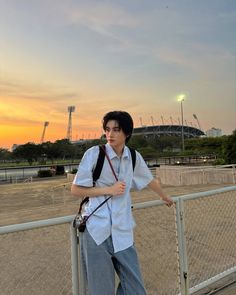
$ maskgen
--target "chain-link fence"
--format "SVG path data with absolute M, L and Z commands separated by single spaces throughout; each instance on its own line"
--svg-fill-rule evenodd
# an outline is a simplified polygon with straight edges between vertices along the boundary
M 154 206 L 146 208 L 134 210 L 134 214 L 137 224 L 135 231 L 135 241 L 136 245 L 147 292 L 148 295 L 154 295 L 158 294 L 167 295 L 174 295 L 179 293 L 179 267 L 178 260 L 176 231 L 174 210 L 170 209 L 163 205 L 158 206 Z
M 153 201 L 135 204 L 133 211 L 137 225 L 135 231 L 135 241 L 139 256 L 143 275 L 148 295 L 175 295 L 180 294 L 184 295 L 191 294 L 201 289 L 217 279 L 222 278 L 236 270 L 236 214 L 236 186 L 207 192 L 203 192 L 174 198 L 175 207 L 168 208 L 159 201 Z M 78 271 L 77 242 L 75 232 L 70 226 L 73 216 L 68 216 L 63 218 L 57 218 L 46 221 L 41 221 L 20 225 L 0 227 L 0 293 L 6 295 L 15 294 L 19 295 L 38 294 L 46 295 L 63 294 L 84 295 L 82 291 L 78 294 L 78 287 L 84 285 L 82 281 L 78 281 Z
M 137 224 L 136 235 L 136 242 L 141 262 L 145 283 L 147 290 L 147 294 L 158 294 L 162 295 L 181 294 L 192 294 L 196 291 L 200 290 L 236 271 L 236 213 L 236 186 L 183 196 L 175 198 L 176 208 L 175 213 L 165 206 L 157 206 L 159 202 L 148 202 L 136 205 L 137 208 L 146 208 L 134 211 Z
M 0 294 L 8 295 L 12 294 L 23 295 L 32 294 L 36 295 L 47 294 L 67 295 L 72 294 L 72 245 L 73 241 L 71 237 L 70 223 L 58 224 L 55 222 L 50 222 L 57 225 L 38 227 L 43 225 L 38 222 L 25 224 L 24 228 L 15 231 L 14 226 L 5 227 L 11 230 L 0 235 L 0 259 L 1 263 L 0 274 Z
M 200 286 L 211 282 L 212 278 L 219 277 L 230 269 L 236 271 L 236 213 L 236 190 L 233 190 L 207 196 L 202 196 L 201 198 L 187 199 L 184 200 L 185 224 L 185 233 L 188 262 L 189 282 L 189 286 L 195 290 Z

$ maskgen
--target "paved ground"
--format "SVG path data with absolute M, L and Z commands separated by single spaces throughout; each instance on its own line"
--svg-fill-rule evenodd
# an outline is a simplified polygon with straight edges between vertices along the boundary
M 215 294 L 221 295 L 219 294 L 224 295 L 235 295 L 236 293 L 236 283 L 232 285 L 228 287 L 227 287 L 221 291 L 220 291 L 217 293 Z
M 205 288 L 193 294 L 196 295 L 236 295 L 236 273 L 232 273 L 232 274 L 221 280 L 217 282 L 212 285 Z

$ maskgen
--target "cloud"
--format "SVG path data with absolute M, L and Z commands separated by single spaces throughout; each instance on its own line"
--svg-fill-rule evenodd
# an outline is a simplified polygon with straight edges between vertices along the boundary
M 88 5 L 85 2 L 76 9 L 71 10 L 69 15 L 70 19 L 73 23 L 81 23 L 91 28 L 96 30 L 97 27 L 109 28 L 110 27 L 115 26 L 132 28 L 136 26 L 137 22 L 135 18 L 131 16 L 128 12 L 118 5 L 114 3 L 100 2 L 97 1 L 92 4 Z
M 56 102 L 64 101 L 66 99 L 73 99 L 79 96 L 79 94 L 70 90 L 65 87 L 59 86 L 55 86 L 44 84 L 30 84 L 23 81 L 17 80 L 10 81 L 5 79 L 0 79 L 0 90 L 1 96 L 11 97 L 15 97 L 33 100 L 39 100 L 49 102 L 51 101 Z
M 227 23 L 236 23 L 236 11 L 235 9 L 227 12 L 225 12 L 219 13 L 218 18 L 218 20 L 223 21 Z
M 127 28 L 133 28 L 137 26 L 138 22 L 136 18 L 116 2 L 100 1 L 73 1 L 75 0 L 61 1 L 53 0 L 49 2 L 47 1 L 40 1 L 40 3 L 34 5 L 34 10 L 36 6 L 37 12 L 38 12 L 36 16 L 37 20 L 44 25 L 59 26 L 65 27 L 73 25 L 74 26 L 83 26 L 97 33 L 115 38 L 116 38 L 115 34 L 112 32 L 112 28 L 118 27 Z
M 1 124 L 8 125 L 30 125 L 41 124 L 45 121 L 62 126 L 67 125 L 68 119 L 68 106 L 73 104 L 76 108 L 73 117 L 73 122 L 81 128 L 88 128 L 88 125 L 93 126 L 100 125 L 102 115 L 114 107 L 116 97 L 113 93 L 109 93 L 109 90 L 106 90 L 106 94 L 112 98 L 108 100 L 102 89 L 96 89 L 85 87 L 80 94 L 72 88 L 60 86 L 40 84 L 32 84 L 19 80 L 10 79 L 10 76 L 8 79 L 0 79 L 0 112 Z M 118 100 L 121 105 L 123 100 Z M 97 114 L 94 116 L 95 109 Z
M 40 125 L 38 124 L 42 125 L 42 121 L 37 120 L 33 120 L 26 118 L 17 118 L 15 115 L 14 117 L 12 116 L 1 115 L 0 123 L 3 127 L 4 125 L 7 126 L 25 126 Z M 1 107 L 0 110 L 1 112 Z
M 5 124 L 25 125 L 34 124 L 38 124 L 45 120 L 59 124 L 66 120 L 67 116 L 67 106 L 73 104 L 79 96 L 79 94 L 66 87 L 58 87 L 50 85 L 40 85 L 27 83 L 19 80 L 15 80 L 11 79 L 11 81 L 0 79 L 0 110 L 1 122 Z

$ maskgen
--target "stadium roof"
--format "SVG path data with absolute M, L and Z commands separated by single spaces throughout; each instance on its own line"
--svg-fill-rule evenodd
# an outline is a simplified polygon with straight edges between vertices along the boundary
M 180 136 L 181 138 L 182 132 L 182 125 L 156 125 L 154 126 L 146 126 L 134 128 L 133 133 L 133 135 L 158 136 L 156 137 L 165 136 Z M 184 136 L 184 137 L 189 138 L 204 136 L 205 134 L 203 131 L 195 127 L 189 126 L 183 126 Z

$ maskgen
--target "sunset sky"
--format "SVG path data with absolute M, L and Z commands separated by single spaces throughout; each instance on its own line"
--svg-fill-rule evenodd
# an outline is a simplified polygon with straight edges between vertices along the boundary
M 236 127 L 236 0 L 230 0 L 118 0 L 103 1 L 57 0 L 0 0 L 0 148 L 10 148 L 15 143 L 40 142 L 44 121 L 50 121 L 45 136 L 45 140 L 55 141 L 66 137 L 68 118 L 67 106 L 74 105 L 76 109 L 73 116 L 73 139 L 100 137 L 101 133 L 101 119 L 104 113 L 116 109 L 126 110 L 133 116 L 136 128 L 141 125 L 141 117 L 143 125 L 152 125 L 151 116 L 156 124 L 162 124 L 161 115 L 166 124 L 170 124 L 170 116 L 176 124 L 180 115 L 180 105 L 175 98 L 178 94 L 185 93 L 184 110 L 184 117 L 188 124 L 197 124 L 192 114 L 196 114 L 204 131 L 212 127 L 221 128 L 224 134 L 230 134 Z

